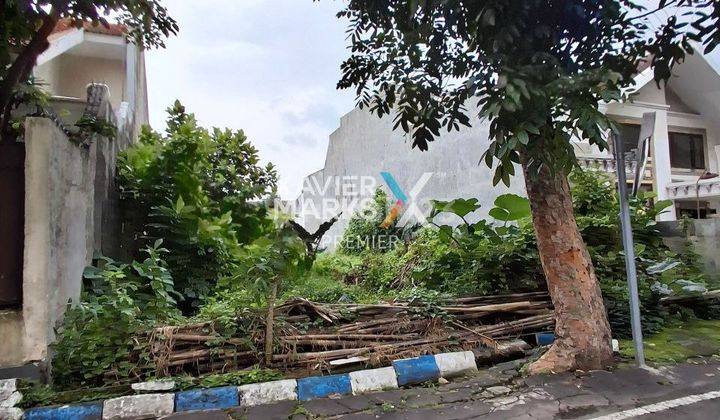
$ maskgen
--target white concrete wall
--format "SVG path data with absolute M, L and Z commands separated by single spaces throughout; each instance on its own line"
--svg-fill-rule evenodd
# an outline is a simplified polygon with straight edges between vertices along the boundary
M 57 77 L 52 94 L 80 98 L 85 98 L 88 84 L 93 83 L 99 83 L 108 85 L 110 89 L 110 100 L 114 109 L 119 109 L 121 103 L 124 99 L 125 79 L 126 70 L 124 61 L 64 54 L 58 57 L 47 64 L 57 63 Z
M 41 84 L 43 89 L 51 93 L 56 92 L 58 84 L 59 70 L 59 63 L 57 60 L 53 60 L 36 67 L 33 72 L 37 82 Z
M 0 334 L 7 339 L 0 340 L 0 367 L 16 366 L 35 361 L 48 361 L 48 345 L 54 340 L 54 329 L 61 322 L 68 302 L 79 303 L 84 268 L 91 263 L 94 251 L 102 251 L 108 254 L 119 233 L 114 191 L 114 171 L 116 158 L 119 148 L 116 142 L 97 136 L 88 148 L 80 147 L 69 139 L 51 120 L 44 118 L 27 118 L 25 133 L 26 160 L 25 165 L 25 241 L 23 275 L 23 309 L 0 313 Z
M 11 366 L 47 359 L 48 345 L 53 340 L 53 327 L 60 321 L 69 300 L 78 301 L 80 295 L 81 279 L 84 268 L 91 260 L 93 249 L 93 225 L 87 221 L 92 221 L 95 161 L 89 157 L 95 152 L 95 148 L 85 149 L 73 144 L 51 120 L 43 118 L 27 118 L 25 139 L 26 151 L 25 174 L 26 179 L 23 302 L 22 310 L 14 314 L 14 323 L 6 323 L 0 328 L 19 332 L 20 340 L 0 340 L 0 366 Z
M 323 201 L 335 199 L 349 201 L 343 192 L 334 187 L 335 181 L 344 177 L 371 177 L 375 179 L 375 183 L 387 192 L 391 203 L 396 201 L 379 174 L 384 171 L 391 173 L 407 194 L 426 172 L 431 174 L 426 185 L 417 196 L 416 201 L 423 210 L 429 211 L 428 199 L 449 200 L 457 198 L 477 198 L 483 207 L 469 219 L 474 220 L 487 216 L 496 196 L 509 192 L 524 195 L 524 180 L 518 167 L 516 176 L 511 179 L 511 187 L 491 185 L 494 171 L 479 160 L 489 144 L 487 124 L 478 122 L 474 127 L 443 134 L 441 138 L 430 144 L 429 151 L 423 152 L 411 148 L 412 140 L 400 130 L 392 131 L 392 117 L 379 118 L 365 110 L 355 109 L 341 118 L 340 127 L 331 134 L 324 169 L 306 178 L 298 204 L 301 208 L 299 221 L 312 232 L 323 222 L 336 214 L 331 208 L 325 216 L 319 217 L 306 210 L 323 208 Z M 360 206 L 345 209 L 343 216 L 324 237 L 323 244 L 332 248 L 331 240 L 339 240 L 347 225 L 348 220 Z M 330 186 L 324 194 L 315 194 L 317 185 L 322 186 L 327 180 Z M 459 222 L 451 217 L 443 221 Z M 373 194 L 366 189 L 365 193 Z

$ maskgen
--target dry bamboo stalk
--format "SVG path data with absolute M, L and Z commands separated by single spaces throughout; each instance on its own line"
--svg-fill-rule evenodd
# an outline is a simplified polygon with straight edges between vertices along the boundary
M 189 334 L 174 334 L 172 338 L 176 341 L 199 342 L 205 342 L 223 338 L 218 336 L 209 336 Z
M 422 319 L 408 322 L 394 318 L 395 322 L 390 325 L 386 325 L 370 328 L 362 329 L 355 332 L 360 333 L 377 333 L 385 331 L 390 331 L 405 330 L 419 326 L 423 324 L 426 324 L 431 321 L 428 319 Z
M 525 323 L 504 326 L 488 330 L 482 332 L 485 334 L 496 338 L 500 334 L 511 332 L 525 331 L 530 329 L 552 325 L 555 322 L 551 319 L 546 320 L 541 320 Z
M 273 355 L 273 361 L 283 361 L 289 359 L 293 361 L 312 360 L 319 359 L 325 357 L 345 356 L 368 348 L 361 348 L 359 349 L 347 349 L 324 351 L 317 352 L 299 353 L 293 353 L 278 355 Z
M 449 312 L 471 313 L 476 312 L 496 312 L 511 311 L 519 309 L 526 309 L 533 306 L 535 303 L 528 301 L 522 301 L 520 302 L 516 302 L 484 305 L 480 306 L 460 307 L 441 307 L 442 310 Z
M 290 336 L 284 336 L 280 338 L 290 341 L 291 340 L 311 340 L 315 339 L 320 340 L 349 340 L 347 339 L 356 340 L 396 340 L 417 338 L 417 334 L 403 334 L 397 335 L 375 334 L 306 334 L 308 335 Z
M 449 302 L 469 303 L 472 302 L 486 302 L 490 301 L 507 302 L 514 300 L 512 299 L 535 298 L 539 299 L 542 298 L 549 298 L 548 292 L 529 292 L 527 293 L 520 293 L 504 295 L 494 295 L 471 297 L 466 297 L 453 299 L 448 301 Z
M 358 322 L 338 328 L 338 332 L 348 332 L 365 328 L 370 327 L 382 325 L 390 323 L 394 323 L 397 322 L 397 318 L 383 318 L 375 319 L 368 321 Z
M 326 348 L 329 347 L 338 347 L 346 349 L 362 347 L 377 345 L 377 341 L 370 341 L 358 340 L 354 341 L 344 340 L 296 340 L 292 341 L 287 341 L 288 344 L 303 346 L 320 347 Z
M 256 354 L 252 351 L 237 352 L 232 349 L 214 348 L 210 349 L 202 349 L 179 353 L 170 354 L 169 359 L 170 360 L 188 359 L 207 356 L 219 357 L 225 355 L 235 355 Z
M 458 322 L 451 322 L 451 324 L 456 326 L 471 333 L 476 335 L 481 338 L 482 342 L 489 347 L 497 347 L 497 342 L 490 337 L 486 335 L 471 329 L 464 325 Z
M 236 359 L 241 360 L 245 360 L 250 359 L 251 364 L 257 363 L 258 360 L 256 352 L 246 352 L 247 354 L 242 353 L 219 355 L 214 355 L 213 357 L 207 356 L 196 357 L 192 358 L 188 358 L 173 360 L 167 363 L 166 366 L 179 366 L 188 364 L 192 364 L 206 362 L 210 362 L 211 360 Z M 252 356 L 254 357 L 247 357 Z

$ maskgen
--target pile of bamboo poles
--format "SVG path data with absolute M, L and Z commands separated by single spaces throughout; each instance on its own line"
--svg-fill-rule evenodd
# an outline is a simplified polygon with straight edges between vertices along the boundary
M 276 307 L 277 321 L 275 328 L 276 345 L 273 356 L 273 366 L 287 370 L 334 370 L 348 364 L 382 365 L 392 359 L 449 350 L 492 348 L 522 336 L 551 329 L 554 322 L 551 305 L 547 293 L 537 292 L 508 295 L 468 297 L 445 301 L 433 306 L 411 302 L 393 302 L 378 304 L 321 304 L 302 299 L 293 299 Z M 245 329 L 244 336 L 224 337 L 219 334 L 212 323 L 156 328 L 149 336 L 151 356 L 156 374 L 160 376 L 174 375 L 182 372 L 198 374 L 236 370 L 250 367 L 261 363 L 264 328 L 262 313 L 258 313 L 252 320 L 242 319 Z

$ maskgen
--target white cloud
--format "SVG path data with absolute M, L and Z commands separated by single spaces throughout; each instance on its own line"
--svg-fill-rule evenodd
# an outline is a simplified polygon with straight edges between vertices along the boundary
M 147 52 L 147 66 L 151 124 L 158 130 L 164 127 L 164 110 L 177 97 L 204 125 L 243 129 L 260 152 L 263 160 L 272 162 L 279 168 L 281 196 L 294 199 L 299 192 L 304 176 L 323 166 L 329 134 L 338 126 L 340 116 L 352 109 L 354 101 L 353 92 L 334 90 L 340 75 L 339 65 L 347 54 L 345 47 L 345 23 L 334 17 L 342 3 L 329 0 L 318 2 L 307 0 L 175 0 L 166 2 L 172 16 L 179 21 L 180 35 L 167 41 L 167 49 Z

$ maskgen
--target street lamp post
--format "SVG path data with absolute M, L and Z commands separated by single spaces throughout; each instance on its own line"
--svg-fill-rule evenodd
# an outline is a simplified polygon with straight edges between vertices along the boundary
M 645 363 L 640 313 L 640 308 L 637 281 L 637 274 L 635 262 L 634 246 L 627 191 L 627 184 L 625 168 L 625 160 L 622 140 L 617 133 L 613 130 L 611 135 L 615 157 L 619 198 L 620 208 L 620 215 L 621 233 L 624 251 L 630 302 L 632 335 L 635 349 L 635 355 L 637 366 L 643 368 L 647 365 Z

